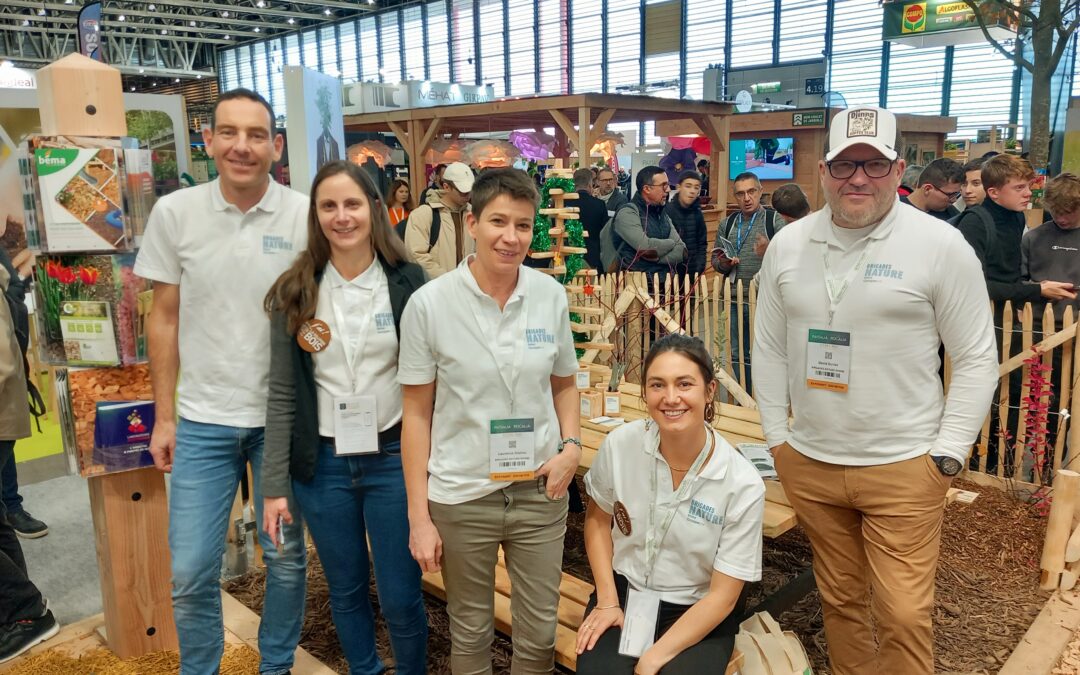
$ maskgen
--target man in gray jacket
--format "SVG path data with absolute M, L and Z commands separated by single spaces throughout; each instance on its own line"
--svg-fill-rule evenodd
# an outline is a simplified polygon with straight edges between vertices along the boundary
M 664 209 L 669 187 L 665 171 L 657 166 L 647 166 L 637 174 L 636 183 L 638 191 L 634 198 L 616 212 L 613 223 L 614 239 L 621 270 L 645 272 L 651 277 L 654 273 L 664 275 L 687 259 L 687 250 L 685 245 Z
M 595 196 L 605 203 L 607 208 L 609 217 L 613 216 L 618 209 L 629 201 L 622 191 L 618 189 L 616 176 L 613 170 L 605 167 L 599 170 L 597 174 L 597 182 L 599 189 Z

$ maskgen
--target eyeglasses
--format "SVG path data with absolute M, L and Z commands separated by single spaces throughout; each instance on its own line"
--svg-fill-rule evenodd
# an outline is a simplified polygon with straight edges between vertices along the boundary
M 744 191 L 735 192 L 734 194 L 737 199 L 741 199 L 748 196 L 751 197 L 756 196 L 759 192 L 759 188 L 751 188 Z
M 868 178 L 882 178 L 888 175 L 892 169 L 895 161 L 882 158 L 861 161 L 835 160 L 826 162 L 829 173 L 832 178 L 840 180 L 851 178 L 860 166 Z
M 930 184 L 933 188 L 942 194 L 946 196 L 950 203 L 958 200 L 962 195 L 962 191 L 950 192 L 946 192 L 934 185 Z
M 665 183 L 657 184 L 654 183 L 647 186 L 651 187 L 658 188 L 662 188 L 665 190 L 670 190 L 670 186 L 667 182 L 663 182 Z

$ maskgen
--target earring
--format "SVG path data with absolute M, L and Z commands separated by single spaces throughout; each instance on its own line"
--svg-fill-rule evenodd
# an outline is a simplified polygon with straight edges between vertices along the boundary
M 705 418 L 706 422 L 711 424 L 715 417 L 715 405 L 713 401 L 709 401 L 705 406 L 704 410 Z

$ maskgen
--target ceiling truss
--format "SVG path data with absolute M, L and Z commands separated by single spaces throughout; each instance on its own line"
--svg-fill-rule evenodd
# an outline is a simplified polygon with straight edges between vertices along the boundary
M 151 1 L 103 0 L 101 32 L 107 62 L 119 68 L 125 76 L 125 84 L 142 88 L 139 78 L 152 76 L 190 79 L 214 76 L 215 50 L 365 14 L 387 4 L 387 0 L 376 3 L 368 0 L 157 0 Z M 0 4 L 0 60 L 6 59 L 21 67 L 38 68 L 77 49 L 77 17 L 84 0 L 3 0 Z

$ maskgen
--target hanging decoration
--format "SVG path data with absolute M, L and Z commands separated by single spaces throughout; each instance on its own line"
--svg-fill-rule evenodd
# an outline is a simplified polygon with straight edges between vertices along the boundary
M 465 152 L 466 162 L 479 169 L 494 167 L 510 167 L 520 155 L 519 150 L 513 145 L 505 141 L 492 139 L 476 140 L 468 145 Z
M 551 222 L 549 218 L 538 213 L 534 221 L 534 233 L 532 243 L 530 247 L 532 251 L 542 252 L 550 250 L 552 243 L 549 231 L 551 227 Z M 576 192 L 573 180 L 569 178 L 551 177 L 543 185 L 541 189 L 541 209 L 552 207 L 551 189 L 559 189 L 566 193 Z M 564 285 L 570 283 L 581 269 L 585 266 L 584 256 L 580 254 L 569 254 L 562 259 L 562 263 L 566 268 L 564 273 L 559 280 Z M 583 226 L 580 220 L 565 220 L 563 224 L 566 232 L 566 243 L 572 247 L 585 247 L 583 232 Z
M 509 134 L 509 141 L 521 152 L 521 156 L 530 160 L 547 160 L 552 154 L 556 138 L 540 130 L 534 131 L 514 131 Z
M 362 166 L 367 163 L 368 159 L 373 159 L 379 168 L 384 168 L 387 164 L 391 163 L 391 149 L 383 142 L 376 140 L 366 140 L 348 147 L 346 154 L 350 162 Z
M 466 143 L 459 139 L 438 139 L 433 142 L 425 157 L 426 163 L 433 165 L 464 161 Z
M 601 155 L 604 159 L 606 164 L 611 166 L 616 157 L 616 147 L 625 145 L 623 134 L 616 132 L 605 131 L 594 139 L 594 143 L 591 149 L 590 155 Z

